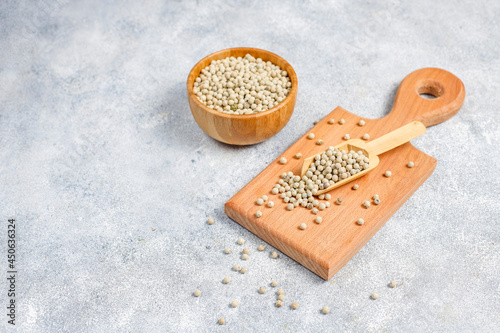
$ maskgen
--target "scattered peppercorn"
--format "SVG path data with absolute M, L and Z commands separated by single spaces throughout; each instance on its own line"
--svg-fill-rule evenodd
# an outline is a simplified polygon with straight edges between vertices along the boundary
M 409 168 L 413 168 L 414 166 L 414 162 L 410 161 L 410 163 L 409 161 L 407 165 L 408 167 Z
M 284 157 L 282 157 L 279 162 L 281 164 L 286 164 L 287 163 L 287 159 Z
M 243 245 L 245 242 L 245 240 L 244 239 L 240 237 L 237 241 L 237 242 L 239 245 Z
M 271 253 L 271 258 L 275 259 L 278 258 L 278 253 L 274 251 Z
M 201 291 L 197 289 L 198 290 L 195 290 L 193 294 L 195 297 L 199 297 L 201 295 Z
M 372 293 L 370 297 L 374 300 L 376 300 L 378 298 L 378 294 L 376 293 Z
M 311 140 L 315 138 L 315 134 L 314 133 L 310 133 L 308 136 L 308 139 L 312 139 Z
M 306 223 L 301 223 L 299 227 L 301 230 L 305 230 L 307 227 Z
M 333 119 L 329 119 L 328 122 L 328 124 L 334 124 L 335 122 L 335 120 Z
M 265 245 L 261 245 L 263 244 L 259 245 L 257 249 L 259 250 L 257 251 L 264 251 L 265 249 Z
M 339 124 L 342 125 L 346 122 L 345 121 L 343 118 L 339 120 Z
M 278 283 L 277 282 L 273 280 L 271 283 L 271 286 L 274 287 L 278 286 Z
M 248 254 L 246 255 L 250 254 L 250 250 L 248 248 L 244 248 L 242 252 L 244 254 Z
M 257 211 L 255 214 L 256 217 L 258 218 L 262 217 L 262 212 L 261 211 Z
M 395 281 L 392 281 L 389 283 L 389 287 L 394 288 L 398 285 L 397 284 Z
M 224 253 L 226 254 L 230 254 L 231 252 L 232 251 L 228 248 L 225 248 Z
M 259 293 L 262 294 L 266 293 L 266 291 L 265 287 L 261 286 L 260 288 L 259 286 Z
M 320 139 L 315 143 L 318 145 L 323 145 L 324 143 L 324 141 Z
M 247 260 L 249 258 L 248 254 L 242 254 L 241 257 L 242 260 Z
M 364 126 L 365 125 L 365 121 L 364 120 L 360 120 L 358 123 L 359 126 Z
M 370 139 L 370 135 L 367 133 L 365 133 L 362 137 L 363 140 L 369 140 Z
M 239 302 L 235 300 L 231 302 L 231 305 L 234 309 L 235 308 L 239 305 Z
M 302 158 L 302 154 L 301 153 L 297 153 L 295 156 L 296 159 L 298 159 Z
M 328 306 L 324 306 L 322 309 L 322 313 L 324 314 L 328 314 L 330 312 L 330 308 Z
M 218 322 L 220 325 L 224 325 L 225 323 L 225 319 L 224 318 L 220 318 Z
M 353 190 L 357 190 L 359 187 L 359 185 L 358 184 L 354 184 L 352 188 Z
M 384 176 L 388 178 L 391 177 L 392 173 L 391 171 L 385 171 Z
M 363 221 L 365 220 L 361 218 L 359 219 L 358 219 L 356 223 L 359 225 L 363 225 L 365 221 Z
M 208 224 L 211 225 L 215 223 L 213 222 L 215 222 L 213 218 L 209 218 L 207 221 Z
M 316 217 L 314 221 L 319 224 L 322 223 L 322 217 L 318 216 L 319 217 Z
M 222 282 L 225 284 L 229 284 L 231 280 L 231 278 L 227 276 L 227 277 L 224 278 Z
M 297 309 L 299 305 L 298 304 L 297 302 L 292 302 L 291 307 L 293 310 Z
M 365 201 L 364 200 L 363 205 L 365 208 L 369 208 L 370 206 L 370 202 L 369 201 Z

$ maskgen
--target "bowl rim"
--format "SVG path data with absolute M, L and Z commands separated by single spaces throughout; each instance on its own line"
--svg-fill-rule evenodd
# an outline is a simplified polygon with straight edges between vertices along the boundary
M 210 54 L 201 59 L 193 66 L 189 72 L 187 82 L 186 81 L 187 86 L 188 98 L 192 99 L 197 105 L 206 111 L 216 116 L 234 119 L 243 119 L 263 117 L 279 110 L 297 94 L 298 79 L 294 69 L 289 62 L 280 56 L 272 52 L 263 49 L 248 47 L 234 47 L 217 51 Z M 196 78 L 193 74 L 191 81 L 190 79 L 194 69 L 202 62 L 215 56 L 220 53 L 226 52 L 233 50 L 247 50 L 250 55 L 252 51 L 258 51 L 263 52 L 280 59 L 290 67 L 291 71 L 286 70 L 292 83 L 292 88 L 284 100 L 269 110 L 251 114 L 229 114 L 211 109 L 200 101 L 193 92 L 194 81 Z

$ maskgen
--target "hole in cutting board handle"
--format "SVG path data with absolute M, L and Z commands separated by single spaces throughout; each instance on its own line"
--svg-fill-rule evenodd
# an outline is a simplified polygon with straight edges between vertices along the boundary
M 443 87 L 439 82 L 435 81 L 424 81 L 426 82 L 422 82 L 420 86 L 417 90 L 417 92 L 421 98 L 426 99 L 434 99 L 438 98 L 442 95 L 444 90 Z

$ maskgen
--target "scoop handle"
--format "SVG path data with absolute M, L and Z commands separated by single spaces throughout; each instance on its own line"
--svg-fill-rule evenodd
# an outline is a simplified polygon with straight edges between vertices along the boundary
M 379 155 L 390 150 L 395 148 L 423 134 L 426 132 L 426 128 L 422 122 L 418 121 L 414 121 L 409 123 L 374 140 L 367 143 L 366 146 L 366 150 L 369 152 L 370 156 L 375 155 Z
M 461 80 L 450 72 L 437 68 L 424 68 L 415 71 L 406 76 L 399 86 L 393 105 L 391 112 L 384 118 L 394 124 L 401 125 L 416 120 L 421 122 L 427 127 L 440 123 L 450 118 L 458 112 L 462 105 L 465 97 L 465 89 Z M 431 99 L 424 98 L 420 94 L 436 97 Z

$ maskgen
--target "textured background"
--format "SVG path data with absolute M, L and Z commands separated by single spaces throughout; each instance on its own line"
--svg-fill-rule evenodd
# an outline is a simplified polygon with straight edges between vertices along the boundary
M 328 3 L 313 1 L 218 1 L 145 1 L 4 1 L 0 3 L 0 184 L 1 249 L 5 248 L 7 217 L 17 218 L 19 243 L 18 332 L 144 332 L 283 331 L 410 332 L 414 331 L 465 332 L 500 331 L 500 197 L 499 144 L 500 34 L 498 1 L 335 1 Z M 261 241 L 224 215 L 223 204 L 323 116 L 339 105 L 364 118 L 378 118 L 389 112 L 399 82 L 414 69 L 431 66 L 447 69 L 463 80 L 467 93 L 463 108 L 453 119 L 429 129 L 425 136 L 413 140 L 415 146 L 439 160 L 433 175 L 346 266 L 331 281 L 324 281 L 282 254 L 278 261 L 254 250 Z M 249 147 L 232 147 L 212 140 L 195 124 L 186 101 L 185 81 L 192 66 L 208 53 L 233 46 L 253 46 L 280 54 L 293 65 L 299 77 L 299 92 L 294 115 L 284 130 L 264 143 Z M 257 288 L 274 279 L 287 291 L 286 307 L 274 308 L 275 294 L 258 295 Z M 243 235 L 253 254 L 243 265 L 250 271 L 244 276 L 230 270 L 233 264 L 240 263 L 236 239 Z M 0 283 L 3 314 L 6 304 L 6 280 Z M 2 314 L 0 331 L 13 331 Z M 319 313 L 323 305 L 329 305 L 333 312 L 325 317 Z M 220 284 L 226 274 L 234 278 L 230 286 Z M 295 312 L 287 307 L 293 299 L 301 305 Z M 217 218 L 213 227 L 204 223 L 209 215 Z M 236 310 L 228 307 L 234 298 L 242 303 Z M 215 321 L 223 315 L 228 324 L 221 328 Z M 190 295 L 197 287 L 204 292 L 199 299 Z M 393 290 L 386 286 L 391 279 L 401 284 Z M 224 246 L 234 249 L 229 257 L 222 254 Z M 373 291 L 381 296 L 376 302 L 368 298 Z M 5 249 L 1 267 L 6 270 Z

